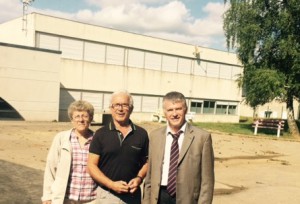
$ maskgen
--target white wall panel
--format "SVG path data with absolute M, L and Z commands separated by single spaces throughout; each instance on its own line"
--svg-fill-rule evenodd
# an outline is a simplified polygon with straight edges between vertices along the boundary
M 124 48 L 113 46 L 107 46 L 106 61 L 106 63 L 110 64 L 119 65 L 124 65 Z
M 141 51 L 129 49 L 128 52 L 128 66 L 131 67 L 140 68 L 144 68 L 144 63 L 145 55 L 143 51 Z
M 103 103 L 103 94 L 101 93 L 97 93 L 83 92 L 82 95 L 82 100 L 85 100 L 89 102 L 94 106 L 95 112 L 95 113 L 101 111 L 102 111 Z
M 162 71 L 177 72 L 177 70 L 178 58 L 176 57 L 164 55 L 163 57 L 162 64 Z
M 103 108 L 105 111 L 109 111 L 109 107 L 111 104 L 110 105 L 111 94 L 104 94 L 103 107 Z
M 85 42 L 84 55 L 84 59 L 87 61 L 93 62 L 104 63 L 105 61 L 105 48 L 106 46 L 102 44 L 95 43 Z
M 133 98 L 134 103 L 134 107 L 133 111 L 136 112 L 141 112 L 141 109 L 142 105 L 141 107 L 142 103 L 142 96 L 132 96 Z
M 151 97 L 143 96 L 142 103 L 142 111 L 145 112 L 156 112 L 158 110 L 158 106 L 159 98 L 157 97 Z
M 206 72 L 207 62 L 204 62 L 199 60 L 195 60 L 194 62 L 194 66 L 193 71 L 194 75 L 202 76 L 206 76 Z
M 218 78 L 219 76 L 219 69 L 220 65 L 215 63 L 208 63 L 207 66 L 207 77 L 211 77 Z
M 192 61 L 190 59 L 180 58 L 179 57 L 178 66 L 178 72 L 181 73 L 185 74 L 189 74 L 191 73 L 191 69 Z
M 41 48 L 53 50 L 59 50 L 59 37 L 55 36 L 48 35 L 44 34 L 39 34 L 37 39 L 39 39 L 39 42 L 37 42 L 38 47 Z
M 242 68 L 241 67 L 237 67 L 233 66 L 232 69 L 232 80 L 236 80 L 239 76 L 241 73 L 242 75 Z
M 84 59 L 83 58 L 83 41 L 71 39 L 63 38 L 61 38 L 60 47 L 61 52 L 62 50 L 62 57 L 65 58 L 80 60 Z
M 148 69 L 157 70 L 161 70 L 162 56 L 161 54 L 150 53 L 146 53 L 145 62 L 145 68 Z
M 232 66 L 226 65 L 220 65 L 220 78 L 227 79 L 231 79 L 232 71 Z

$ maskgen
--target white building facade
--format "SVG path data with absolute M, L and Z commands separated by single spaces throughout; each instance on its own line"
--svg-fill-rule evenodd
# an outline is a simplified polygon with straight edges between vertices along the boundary
M 162 97 L 169 91 L 180 91 L 186 96 L 188 104 L 188 112 L 193 113 L 193 122 L 238 122 L 240 114 L 241 91 L 235 81 L 242 72 L 242 67 L 235 54 L 162 39 L 115 30 L 35 13 L 26 16 L 26 27 L 23 17 L 4 23 L 0 25 L 0 52 L 6 53 L 7 46 L 18 45 L 22 47 L 12 51 L 9 64 L 0 59 L 0 102 L 8 104 L 19 113 L 24 120 L 55 120 L 64 121 L 68 120 L 66 112 L 68 106 L 72 101 L 80 99 L 89 101 L 95 106 L 95 120 L 101 120 L 102 114 L 109 112 L 109 101 L 111 93 L 117 90 L 125 89 L 132 93 L 134 100 L 134 111 L 131 118 L 136 121 L 144 121 L 151 120 L 153 113 L 157 112 L 162 109 Z M 39 71 L 46 69 L 45 74 L 52 73 L 52 79 L 57 84 L 47 91 L 48 99 L 44 96 L 46 92 L 41 91 L 44 95 L 36 91 L 18 98 L 19 102 L 25 101 L 38 103 L 40 101 L 27 98 L 42 98 L 46 101 L 51 101 L 54 111 L 52 115 L 48 113 L 46 107 L 42 107 L 38 110 L 43 117 L 29 117 L 10 95 L 16 95 L 23 88 L 30 90 L 40 85 L 26 84 L 22 79 L 27 73 L 16 79 L 19 86 L 12 89 L 3 88 L 3 79 L 7 80 L 4 86 L 13 86 L 14 70 L 23 70 L 25 65 L 35 67 Z M 43 82 L 39 90 L 44 90 L 50 80 L 42 77 L 38 73 L 32 72 L 33 77 Z M 21 54 L 28 52 L 34 56 L 23 58 Z M 7 75 L 4 70 L 10 70 L 11 75 Z M 40 60 L 40 55 L 49 55 Z M 20 53 L 16 57 L 14 52 Z M 34 111 L 28 108 L 27 112 Z

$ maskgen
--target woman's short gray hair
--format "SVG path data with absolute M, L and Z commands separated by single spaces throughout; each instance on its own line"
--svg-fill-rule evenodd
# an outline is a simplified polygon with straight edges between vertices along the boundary
M 86 101 L 82 100 L 77 100 L 79 101 L 75 101 L 70 104 L 68 108 L 68 115 L 71 121 L 72 119 L 72 118 L 74 111 L 86 111 L 89 115 L 91 119 L 91 121 L 93 120 L 94 112 L 94 108 L 92 104 Z

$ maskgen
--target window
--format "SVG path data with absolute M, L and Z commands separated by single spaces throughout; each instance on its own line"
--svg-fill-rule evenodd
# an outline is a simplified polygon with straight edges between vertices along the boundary
M 215 101 L 204 101 L 203 112 L 205 114 L 212 114 L 214 113 Z
M 229 105 L 228 110 L 228 114 L 235 115 L 236 115 L 237 106 L 235 105 Z
M 202 110 L 202 102 L 192 101 L 190 107 L 190 112 L 201 113 L 202 112 L 201 108 Z
M 216 109 L 216 114 L 227 114 L 227 105 L 223 105 L 217 104 Z

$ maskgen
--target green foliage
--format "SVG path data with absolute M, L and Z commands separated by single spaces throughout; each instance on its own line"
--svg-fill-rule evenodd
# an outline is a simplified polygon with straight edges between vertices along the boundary
M 245 74 L 245 79 L 247 82 L 244 87 L 247 94 L 246 101 L 246 103 L 250 105 L 251 107 L 255 107 L 259 105 L 262 105 L 273 100 L 275 98 L 279 96 L 282 97 L 285 95 L 284 82 L 284 77 L 282 73 L 275 71 L 277 70 L 265 69 L 258 69 L 256 70 L 250 71 Z
M 293 103 L 290 102 L 295 98 L 299 100 L 300 96 L 300 0 L 225 0 L 225 3 L 229 3 L 230 7 L 224 15 L 224 28 L 228 49 L 235 48 L 239 58 L 244 66 L 244 73 L 237 81 L 239 86 L 244 88 L 246 92 L 246 102 L 254 108 L 258 105 L 262 105 L 276 98 L 280 99 L 287 102 L 287 108 L 293 111 Z

